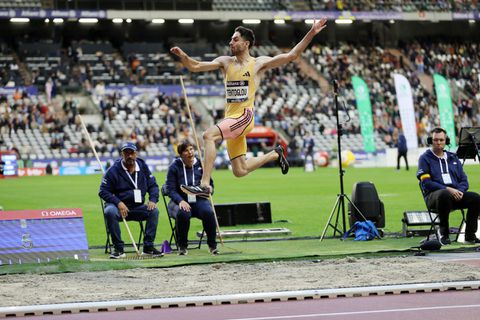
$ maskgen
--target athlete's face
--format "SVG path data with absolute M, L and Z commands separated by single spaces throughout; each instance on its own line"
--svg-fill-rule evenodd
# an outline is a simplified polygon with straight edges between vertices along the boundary
M 241 36 L 239 32 L 235 32 L 231 38 L 229 44 L 231 51 L 232 55 L 237 55 L 242 52 L 246 50 L 248 50 L 249 42 L 249 41 L 244 40 Z
M 192 167 L 194 161 L 194 157 L 195 155 L 193 146 L 188 146 L 182 153 L 180 156 L 184 164 L 188 167 Z

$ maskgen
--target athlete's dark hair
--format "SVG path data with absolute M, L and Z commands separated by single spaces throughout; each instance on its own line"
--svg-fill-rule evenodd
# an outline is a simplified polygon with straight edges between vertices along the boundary
M 253 30 L 250 29 L 242 26 L 238 26 L 235 30 L 235 32 L 239 32 L 241 36 L 244 40 L 249 41 L 249 49 L 254 46 L 255 42 L 255 36 Z
M 193 146 L 193 145 L 190 141 L 186 140 L 185 140 L 181 142 L 182 143 L 178 145 L 177 148 L 178 155 L 181 155 L 189 146 Z

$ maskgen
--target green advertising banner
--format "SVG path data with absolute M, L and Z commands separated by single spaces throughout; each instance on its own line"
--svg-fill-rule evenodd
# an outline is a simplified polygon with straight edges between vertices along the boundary
M 357 76 L 352 76 L 352 84 L 355 92 L 356 102 L 359 114 L 361 129 L 362 139 L 363 137 L 364 151 L 367 152 L 375 152 L 376 148 L 375 144 L 372 111 L 368 87 L 363 79 Z
M 437 100 L 439 111 L 440 123 L 441 127 L 445 129 L 447 133 L 450 138 L 450 148 L 456 148 L 456 141 L 454 119 L 452 100 L 451 96 L 450 89 L 448 82 L 444 77 L 438 74 L 434 74 L 434 83 Z

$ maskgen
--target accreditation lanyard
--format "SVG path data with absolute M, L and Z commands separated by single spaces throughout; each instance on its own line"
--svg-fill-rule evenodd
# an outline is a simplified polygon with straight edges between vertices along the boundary
M 138 189 L 138 167 L 136 162 L 135 165 L 135 180 L 133 180 L 131 175 L 127 169 L 122 162 L 122 167 L 123 167 L 128 177 L 134 186 L 134 199 L 135 203 L 142 203 L 141 191 L 142 190 Z
M 185 184 L 185 185 L 189 186 L 187 176 L 185 163 L 180 159 L 183 165 L 184 176 Z M 194 166 L 196 162 L 196 159 L 195 159 L 193 164 L 192 165 L 192 184 L 194 187 L 195 183 L 195 179 Z M 188 202 L 191 203 L 196 203 L 196 196 L 194 195 L 188 194 Z
M 448 161 L 448 157 L 447 153 L 444 153 L 443 157 L 438 157 L 440 165 L 440 169 L 442 177 L 444 184 L 448 185 L 452 184 L 452 180 L 450 174 L 449 175 Z M 445 164 L 445 169 L 444 171 L 443 161 Z

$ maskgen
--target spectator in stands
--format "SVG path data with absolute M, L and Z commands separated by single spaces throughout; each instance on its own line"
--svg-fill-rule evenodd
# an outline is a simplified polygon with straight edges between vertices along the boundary
M 119 223 L 122 219 L 140 221 L 147 220 L 144 238 L 143 255 L 160 256 L 163 254 L 154 247 L 154 242 L 157 228 L 159 212 L 156 205 L 159 197 L 159 189 L 155 178 L 144 161 L 137 157 L 137 148 L 135 144 L 131 143 L 127 143 L 122 146 L 121 150 L 122 158 L 116 161 L 109 169 L 102 180 L 100 188 L 99 195 L 105 202 L 105 208 L 104 212 L 108 229 L 110 233 L 114 247 L 114 252 L 110 254 L 110 258 L 115 259 L 124 258 L 124 242 L 122 241 Z M 149 202 L 145 204 L 145 196 L 147 192 L 149 195 Z
M 432 132 L 431 141 L 432 147 L 420 156 L 417 173 L 417 177 L 420 181 L 425 200 L 429 208 L 434 209 L 438 212 L 440 221 L 441 244 L 445 245 L 450 244 L 449 233 L 449 213 L 453 210 L 463 208 L 468 208 L 466 220 L 465 241 L 471 244 L 478 244 L 480 241 L 476 236 L 478 224 L 478 219 L 480 211 L 480 195 L 474 192 L 468 191 L 469 186 L 468 179 L 463 169 L 461 162 L 455 154 L 444 150 L 446 144 L 449 144 L 449 139 L 446 132 L 443 128 L 434 128 Z
M 278 146 L 270 152 L 259 157 L 246 159 L 246 134 L 252 130 L 254 123 L 253 109 L 256 89 L 266 70 L 272 69 L 288 63 L 300 56 L 307 46 L 318 33 L 326 27 L 326 18 L 319 21 L 314 22 L 311 28 L 304 37 L 290 52 L 277 55 L 273 57 L 263 56 L 255 58 L 250 56 L 250 48 L 254 45 L 255 39 L 253 31 L 244 27 L 237 27 L 231 38 L 230 45 L 232 56 L 221 56 L 210 62 L 197 61 L 189 56 L 178 47 L 173 47 L 170 52 L 179 57 L 182 64 L 192 72 L 211 71 L 221 69 L 224 75 L 226 86 L 226 97 L 227 103 L 224 121 L 207 129 L 203 136 L 205 149 L 205 161 L 201 184 L 193 187 L 185 186 L 184 191 L 197 195 L 208 196 L 211 190 L 209 184 L 216 155 L 215 143 L 224 139 L 227 141 L 227 146 L 234 175 L 238 177 L 244 176 L 271 161 L 278 160 L 282 173 L 287 174 L 289 166 L 285 157 L 283 147 Z
M 185 194 L 181 189 L 182 184 L 195 186 L 200 183 L 202 175 L 202 169 L 201 162 L 195 156 L 195 150 L 193 144 L 186 140 L 179 144 L 177 149 L 179 157 L 174 160 L 168 169 L 166 181 L 167 191 L 171 200 L 168 205 L 169 215 L 176 219 L 177 244 L 179 248 L 178 255 L 187 255 L 188 235 L 191 217 L 195 217 L 201 220 L 207 236 L 207 241 L 210 253 L 215 255 L 219 253 L 217 249 L 216 236 L 216 223 L 214 213 L 209 200 L 204 198 Z M 210 184 L 213 190 L 213 182 L 211 179 Z

